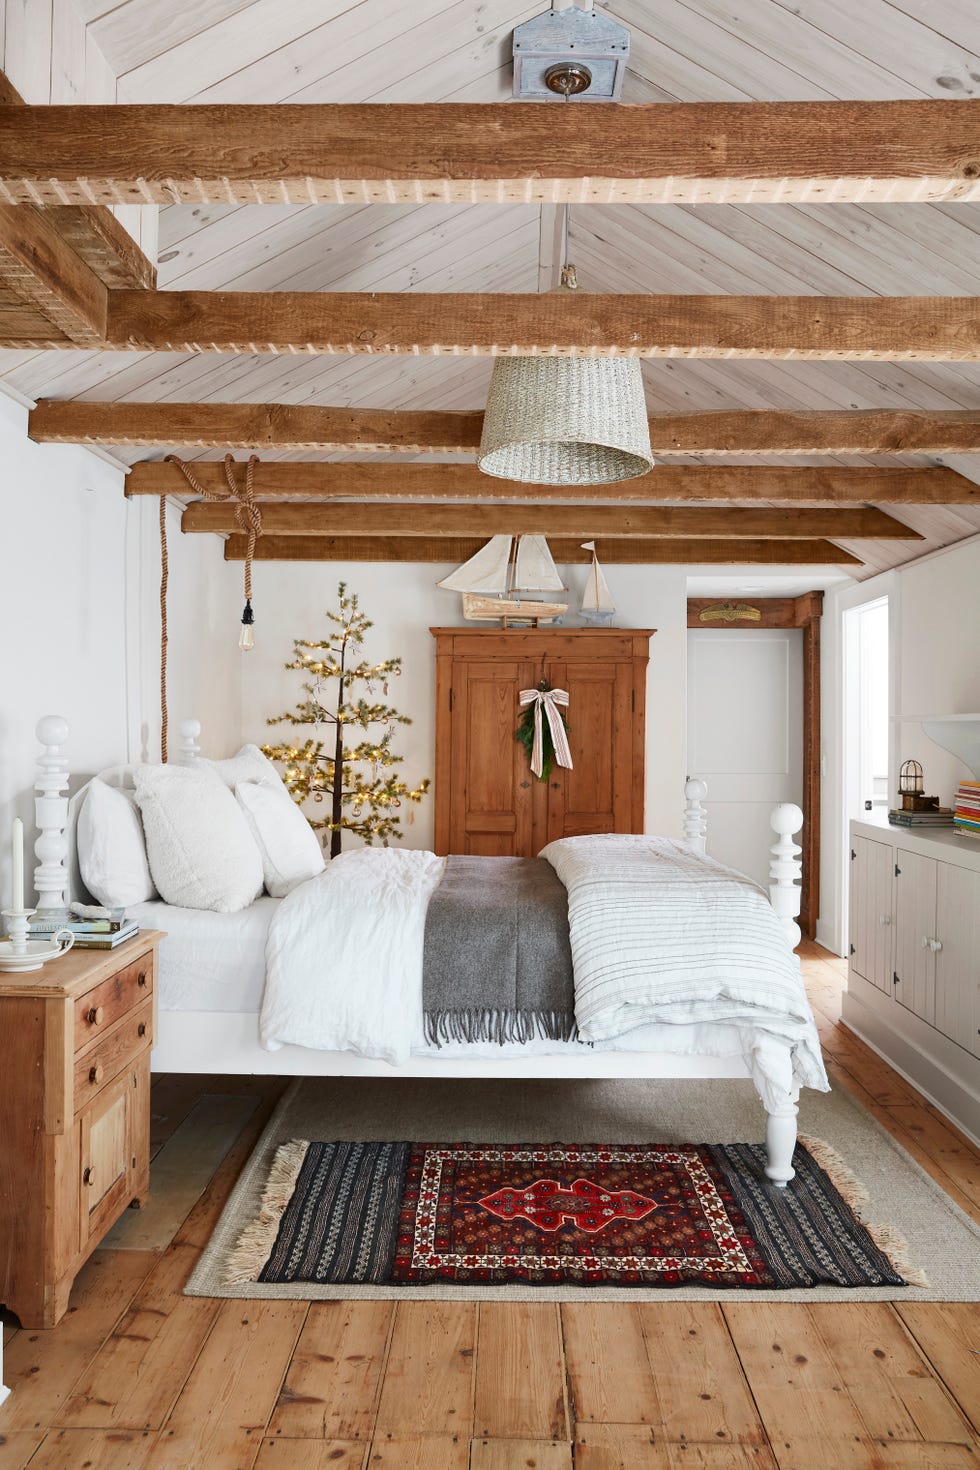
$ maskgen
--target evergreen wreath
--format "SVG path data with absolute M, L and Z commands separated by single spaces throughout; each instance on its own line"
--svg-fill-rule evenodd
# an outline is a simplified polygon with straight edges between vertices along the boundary
M 524 746 L 530 764 L 533 749 L 535 725 L 535 706 L 532 702 L 524 710 L 515 733 L 515 739 Z M 548 780 L 554 768 L 555 760 L 555 750 L 548 718 L 542 718 L 542 767 L 541 774 L 535 778 L 543 782 Z M 553 687 L 547 679 L 541 679 L 536 686 L 538 690 L 545 693 L 551 691 Z M 560 707 L 557 712 L 567 734 L 570 728 Z

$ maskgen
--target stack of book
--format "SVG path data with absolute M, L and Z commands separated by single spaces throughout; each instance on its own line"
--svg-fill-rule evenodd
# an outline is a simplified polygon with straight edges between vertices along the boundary
M 890 824 L 911 829 L 930 828 L 952 828 L 954 820 L 954 811 L 949 808 L 937 807 L 918 811 L 899 809 L 889 810 L 888 819 Z
M 123 910 L 114 910 L 109 918 L 83 919 L 73 916 L 66 921 L 60 921 L 41 919 L 29 925 L 29 938 L 34 939 L 47 939 L 60 930 L 69 929 L 74 935 L 74 948 L 111 950 L 138 933 L 140 925 L 134 920 L 129 920 Z
M 955 805 L 954 824 L 956 831 L 980 838 L 980 781 L 964 781 L 960 782 L 957 792 Z

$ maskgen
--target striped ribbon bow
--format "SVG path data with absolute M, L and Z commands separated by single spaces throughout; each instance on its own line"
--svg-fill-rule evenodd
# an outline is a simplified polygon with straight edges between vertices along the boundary
M 529 689 L 520 691 L 519 698 L 522 708 L 535 702 L 534 719 L 534 733 L 531 760 L 531 771 L 537 777 L 541 776 L 543 764 L 542 708 L 547 716 L 557 766 L 572 770 L 572 760 L 565 727 L 557 706 L 568 707 L 570 698 L 566 691 L 557 688 L 547 690 Z

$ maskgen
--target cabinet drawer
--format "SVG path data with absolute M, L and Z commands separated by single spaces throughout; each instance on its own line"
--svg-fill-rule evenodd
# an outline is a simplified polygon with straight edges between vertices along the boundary
M 148 999 L 117 1023 L 102 1037 L 84 1052 L 76 1055 L 74 1066 L 74 1095 L 76 1112 L 82 1107 L 122 1070 L 129 1065 L 138 1054 L 152 1044 L 152 1000 Z
M 153 987 L 153 954 L 151 950 L 98 985 L 75 1003 L 75 1020 L 74 1031 L 76 1052 L 89 1045 L 93 1038 L 107 1031 L 117 1021 L 151 994 Z

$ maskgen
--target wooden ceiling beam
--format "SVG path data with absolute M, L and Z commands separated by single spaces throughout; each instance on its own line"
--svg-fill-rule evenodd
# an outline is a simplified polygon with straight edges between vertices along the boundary
M 861 566 L 860 558 L 825 540 L 795 540 L 647 539 L 628 541 L 611 538 L 597 543 L 598 554 L 605 564 L 744 565 L 752 564 Z M 481 547 L 480 539 L 384 537 L 303 537 L 262 535 L 255 546 L 255 561 L 462 563 Z M 592 557 L 574 541 L 549 541 L 554 558 L 560 564 L 586 563 Z M 247 537 L 239 534 L 226 539 L 224 554 L 226 561 L 244 560 Z
M 44 218 L 101 282 L 109 288 L 129 287 L 152 289 L 156 287 L 157 275 L 156 268 L 109 209 L 100 205 L 85 204 L 80 206 L 61 206 L 44 209 Z M 0 71 L 0 106 L 24 106 L 23 99 L 4 74 Z M 33 205 L 27 204 L 24 208 L 37 213 Z
M 304 404 L 146 403 L 41 399 L 30 415 L 29 434 L 35 441 L 120 446 L 191 448 L 301 449 L 342 452 L 420 453 L 431 452 L 474 453 L 480 444 L 483 411 L 416 411 L 346 408 Z M 890 410 L 800 412 L 773 410 L 655 413 L 649 417 L 652 447 L 656 455 L 956 453 L 980 452 L 980 410 L 920 411 Z
M 12 108 L 0 121 L 0 197 L 11 203 L 58 204 L 512 202 L 528 203 L 895 202 L 980 199 L 980 101 L 932 100 L 654 104 L 557 109 L 533 104 L 84 106 Z
M 177 352 L 458 355 L 627 355 L 643 357 L 782 358 L 980 361 L 980 298 L 827 297 L 537 294 L 208 292 L 116 290 L 111 293 L 106 342 L 109 349 Z
M 835 505 L 894 504 L 980 504 L 980 485 L 946 467 L 913 468 L 659 465 L 643 477 L 603 486 L 539 486 L 484 475 L 475 464 L 375 463 L 304 461 L 259 462 L 254 473 L 255 496 L 264 503 L 280 500 L 441 500 L 534 502 L 585 501 L 592 503 L 666 502 L 819 503 Z M 176 465 L 154 460 L 135 463 L 127 476 L 126 495 L 190 494 L 188 486 Z M 194 461 L 191 472 L 208 491 L 225 497 L 229 491 L 221 463 Z
M 488 537 L 499 534 L 536 534 L 568 539 L 595 538 L 633 539 L 679 537 L 807 540 L 816 538 L 921 540 L 919 533 L 878 509 L 753 509 L 666 507 L 568 506 L 443 505 L 375 501 L 367 504 L 337 502 L 327 505 L 282 502 L 263 507 L 263 534 L 437 538 Z M 195 500 L 184 509 L 181 528 L 186 532 L 235 532 L 238 528 L 234 505 Z
M 108 292 L 105 285 L 66 242 L 42 211 L 0 204 L 0 285 L 46 320 L 52 328 L 52 346 L 75 347 L 97 347 L 106 334 Z

